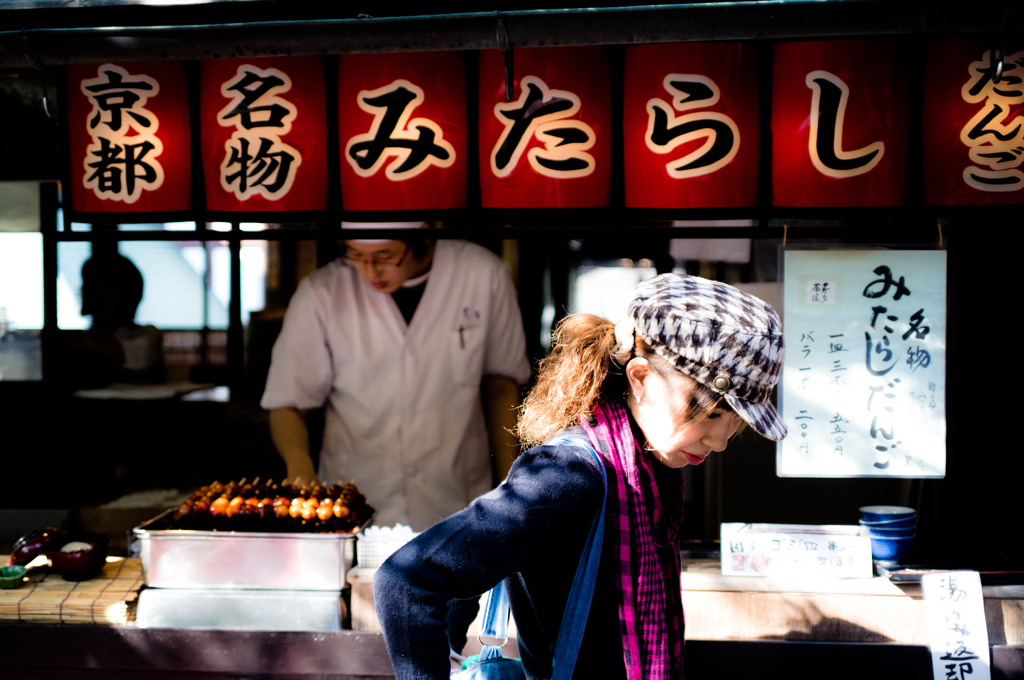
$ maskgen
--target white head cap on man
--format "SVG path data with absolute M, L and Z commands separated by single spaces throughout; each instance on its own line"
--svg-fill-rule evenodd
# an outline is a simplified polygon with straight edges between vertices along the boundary
M 417 229 L 425 226 L 425 221 L 397 222 L 360 222 L 342 221 L 341 226 L 342 230 L 395 229 L 393 230 L 406 229 Z M 383 243 L 392 239 L 351 239 L 353 242 L 370 244 L 377 243 Z

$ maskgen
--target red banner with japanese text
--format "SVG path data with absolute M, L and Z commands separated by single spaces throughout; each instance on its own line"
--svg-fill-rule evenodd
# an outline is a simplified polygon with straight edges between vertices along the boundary
M 341 169 L 342 204 L 345 210 L 404 210 L 457 208 L 466 206 L 468 162 L 465 65 L 461 52 L 428 52 L 424 53 L 348 54 L 339 56 L 338 91 L 338 116 Z
M 68 117 L 72 206 L 74 211 L 90 213 L 140 213 L 188 211 L 191 207 L 190 132 L 185 69 L 182 62 L 155 61 L 107 63 L 100 65 L 72 65 L 67 68 Z
M 608 205 L 611 173 L 611 78 L 607 54 L 604 47 L 517 48 L 514 53 L 514 82 L 513 101 L 507 102 L 502 54 L 496 50 L 485 50 L 480 53 L 479 83 L 479 156 L 482 206 L 487 208 L 602 207 Z
M 207 209 L 215 211 L 302 211 L 325 210 L 328 206 L 327 126 L 323 58 L 312 56 L 203 60 L 200 67 L 200 111 L 204 182 Z
M 809 207 L 891 206 L 904 204 L 907 172 L 907 64 L 905 56 L 893 41 L 873 40 L 869 41 L 827 41 L 777 44 L 774 49 L 772 96 L 772 184 L 774 206 Z
M 759 97 L 756 53 L 753 45 L 738 43 L 689 43 L 631 46 L 626 48 L 623 106 L 623 150 L 626 206 L 644 208 L 710 208 L 755 206 L 757 201 L 759 144 Z
M 931 41 L 926 50 L 923 121 L 923 180 L 924 202 L 930 205 L 984 205 L 1024 203 L 1024 54 L 1024 50 L 1005 49 L 1003 67 L 997 81 L 998 54 L 993 58 L 992 41 L 982 38 Z

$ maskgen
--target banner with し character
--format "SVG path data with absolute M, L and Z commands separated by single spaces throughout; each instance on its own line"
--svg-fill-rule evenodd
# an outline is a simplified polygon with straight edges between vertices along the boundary
M 799 477 L 875 477 L 942 478 L 945 474 L 945 391 L 946 253 L 942 251 L 856 250 L 816 251 L 787 250 L 784 255 L 783 321 L 787 347 L 779 401 L 790 435 L 777 446 L 777 475 Z

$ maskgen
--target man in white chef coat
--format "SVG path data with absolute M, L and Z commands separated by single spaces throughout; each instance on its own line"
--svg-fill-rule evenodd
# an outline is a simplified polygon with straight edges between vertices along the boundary
M 343 256 L 306 277 L 293 296 L 274 350 L 262 406 L 269 410 L 272 437 L 287 466 L 289 478 L 315 479 L 304 412 L 327 404 L 318 479 L 330 482 L 353 480 L 376 509 L 375 523 L 382 525 L 407 524 L 419 532 L 467 505 L 472 499 L 492 488 L 492 475 L 503 480 L 518 451 L 518 443 L 508 432 L 514 425 L 520 387 L 530 377 L 522 322 L 510 274 L 499 258 L 478 245 L 456 240 L 432 241 L 412 230 L 408 239 L 380 241 L 345 240 Z M 424 223 L 343 223 L 343 228 L 414 228 Z

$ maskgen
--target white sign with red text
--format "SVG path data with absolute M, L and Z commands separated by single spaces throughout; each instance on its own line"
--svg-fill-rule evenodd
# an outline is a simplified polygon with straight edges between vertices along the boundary
M 870 538 L 858 526 L 836 525 L 813 525 L 722 523 L 721 528 L 721 563 L 723 575 L 763 576 L 811 576 L 861 578 L 872 578 L 873 572 Z

